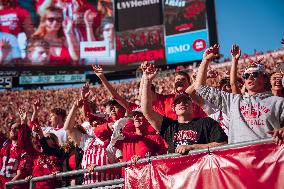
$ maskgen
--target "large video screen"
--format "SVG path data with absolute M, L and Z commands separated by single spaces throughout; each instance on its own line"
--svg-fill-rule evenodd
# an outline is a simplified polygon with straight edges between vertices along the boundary
M 88 0 L 1 0 L 2 8 L 0 12 L 0 68 L 7 67 L 15 68 L 32 67 L 47 69 L 51 67 L 70 68 L 87 67 L 92 64 L 101 64 L 113 70 L 117 69 L 121 70 L 135 67 L 145 60 L 152 61 L 158 64 L 172 64 L 197 60 L 201 60 L 203 51 L 209 44 L 209 33 L 207 9 L 205 0 Z
M 164 11 L 165 20 L 166 42 L 166 49 L 167 63 L 170 64 L 185 62 L 191 61 L 200 60 L 204 51 L 209 45 L 209 36 L 207 22 L 206 0 L 185 0 L 179 1 L 165 0 Z

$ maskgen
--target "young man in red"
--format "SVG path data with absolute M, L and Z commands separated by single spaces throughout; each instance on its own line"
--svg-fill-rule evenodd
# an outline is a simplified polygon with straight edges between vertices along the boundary
M 14 181 L 22 179 L 31 174 L 32 168 L 32 163 L 31 159 L 23 149 L 18 144 L 18 132 L 21 126 L 20 124 L 16 123 L 11 126 L 11 128 L 9 134 L 9 140 L 5 143 L 0 151 L 0 188 L 2 189 L 5 187 L 5 183 L 10 181 Z M 23 184 L 22 186 L 16 187 L 19 188 L 24 188 Z
M 186 94 L 186 93 L 190 94 L 193 99 L 194 97 L 194 101 L 197 95 L 191 94 L 191 88 L 192 88 L 189 75 L 185 72 L 183 71 L 179 71 L 175 73 L 174 84 L 174 92 L 170 94 L 166 95 L 162 94 L 157 94 L 156 92 L 156 97 L 152 100 L 156 103 L 153 103 L 153 107 L 156 112 L 172 119 L 177 120 L 177 116 L 173 110 L 173 109 L 172 105 L 175 97 L 180 94 Z M 203 117 L 207 116 L 205 112 L 195 103 L 193 103 L 193 117 Z M 144 62 L 141 66 L 142 71 L 143 69 L 144 71 L 146 67 L 150 65 L 150 63 L 146 62 Z M 142 78 L 141 82 L 143 83 L 143 75 Z
M 159 155 L 167 153 L 167 145 L 163 138 L 159 135 L 154 133 L 149 133 L 148 128 L 150 125 L 140 109 L 137 109 L 132 112 L 131 118 L 124 127 L 125 128 L 120 128 L 121 126 L 119 123 L 114 125 L 111 144 L 118 148 L 122 150 L 122 161 L 127 161 L 131 160 L 135 161 L 140 158 L 144 158 L 146 157 Z M 122 132 L 119 130 L 122 129 Z

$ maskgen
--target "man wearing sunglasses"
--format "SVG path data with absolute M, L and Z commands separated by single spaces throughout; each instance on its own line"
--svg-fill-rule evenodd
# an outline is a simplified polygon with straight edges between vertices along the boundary
M 245 69 L 243 76 L 245 82 L 244 84 L 247 91 L 243 96 L 226 92 L 209 86 L 203 85 L 202 81 L 203 77 L 207 72 L 208 65 L 214 58 L 219 56 L 218 51 L 219 45 L 214 45 L 205 51 L 202 62 L 198 70 L 197 78 L 195 84 L 195 88 L 201 97 L 205 100 L 213 104 L 222 110 L 222 112 L 228 116 L 230 120 L 229 125 L 229 130 L 228 135 L 229 139 L 229 143 L 234 143 L 260 139 L 270 137 L 273 135 L 273 137 L 278 144 L 282 143 L 284 136 L 284 128 L 282 128 L 284 124 L 284 99 L 280 97 L 274 96 L 264 88 L 267 83 L 267 74 L 263 65 L 258 62 L 256 62 Z

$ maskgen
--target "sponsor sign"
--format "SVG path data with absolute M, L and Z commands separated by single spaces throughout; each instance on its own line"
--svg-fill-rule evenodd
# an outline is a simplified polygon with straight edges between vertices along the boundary
M 168 36 L 166 39 L 166 48 L 167 62 L 168 64 L 172 64 L 182 62 L 192 61 L 201 59 L 204 51 L 209 45 L 208 32 L 207 30 L 203 30 L 201 31 L 197 31 L 197 32 L 181 34 L 172 36 Z

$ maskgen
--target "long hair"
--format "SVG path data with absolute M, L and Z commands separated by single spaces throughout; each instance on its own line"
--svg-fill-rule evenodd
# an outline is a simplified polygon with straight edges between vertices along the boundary
M 47 16 L 49 12 L 57 12 L 61 14 L 61 15 L 63 19 L 63 14 L 61 9 L 57 7 L 53 6 L 51 6 L 47 8 L 44 15 L 40 18 L 40 23 L 37 29 L 32 35 L 31 37 L 34 38 L 43 38 L 46 34 L 47 33 L 45 23 Z M 58 32 L 57 33 L 57 37 L 62 37 L 66 36 L 64 34 L 62 24 Z
M 113 17 L 105 17 L 101 20 L 101 24 L 99 28 L 98 26 L 96 33 L 97 33 L 97 36 L 99 36 L 100 40 L 103 40 L 103 35 L 104 27 L 109 24 L 113 24 L 114 26 Z
M 60 146 L 58 137 L 53 133 L 47 132 L 49 133 L 44 134 L 47 136 L 48 134 L 49 136 L 54 143 L 55 146 L 59 148 Z

